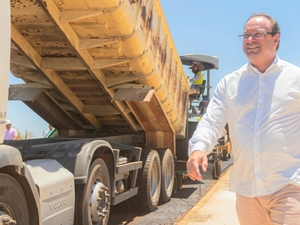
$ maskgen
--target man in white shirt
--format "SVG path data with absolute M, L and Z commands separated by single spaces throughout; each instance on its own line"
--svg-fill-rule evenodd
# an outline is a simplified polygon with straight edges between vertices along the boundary
M 256 13 L 252 15 L 245 25 L 243 34 L 239 35 L 243 40 L 243 50 L 249 62 L 238 70 L 224 77 L 217 86 L 213 97 L 209 104 L 207 112 L 200 121 L 197 128 L 189 142 L 189 159 L 187 163 L 187 170 L 189 177 L 193 180 L 203 180 L 199 170 L 199 164 L 205 172 L 208 164 L 206 155 L 210 153 L 218 138 L 222 136 L 223 128 L 228 120 L 234 160 L 229 183 L 229 190 L 237 193 L 237 214 L 241 225 L 300 224 L 300 68 L 280 59 L 276 54 L 279 45 L 280 31 L 278 23 L 267 14 Z

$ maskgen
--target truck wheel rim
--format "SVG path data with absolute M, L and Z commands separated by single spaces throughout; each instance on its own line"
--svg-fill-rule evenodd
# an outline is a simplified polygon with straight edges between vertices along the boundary
M 173 176 L 173 172 L 172 163 L 169 161 L 168 161 L 166 169 L 166 174 L 165 185 L 168 190 L 170 187 L 170 185 L 172 181 Z
M 157 192 L 157 188 L 159 180 L 158 172 L 159 172 L 156 164 L 154 164 L 152 169 L 151 178 L 151 194 L 153 198 Z
M 13 213 L 12 209 L 6 204 L 4 203 L 0 203 L 0 216 L 9 216 L 13 217 L 14 216 Z
M 92 220 L 94 223 L 103 220 L 108 213 L 109 212 L 107 209 L 109 202 L 109 198 L 108 189 L 104 184 L 99 181 L 96 180 L 93 185 L 91 193 L 90 206 L 90 212 Z
M 10 224 L 17 224 L 13 219 L 14 216 L 13 213 L 12 209 L 6 204 L 4 203 L 0 203 L 0 224 L 5 224 L 10 222 Z M 13 222 L 15 223 L 12 223 Z

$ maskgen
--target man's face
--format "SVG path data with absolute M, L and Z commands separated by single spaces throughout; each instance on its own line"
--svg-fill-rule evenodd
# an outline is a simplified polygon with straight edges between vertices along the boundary
M 270 20 L 264 17 L 254 17 L 249 20 L 245 26 L 244 30 L 244 34 L 248 33 L 252 35 L 248 38 L 243 39 L 243 49 L 245 54 L 251 63 L 254 64 L 268 60 L 273 60 L 275 56 L 276 52 L 276 47 L 278 43 L 279 39 L 279 34 L 276 34 L 273 38 L 271 34 L 264 34 L 261 38 L 257 38 L 253 37 L 255 33 L 260 32 L 272 32 L 271 24 Z
M 6 124 L 6 128 L 8 131 L 11 127 L 11 124 Z

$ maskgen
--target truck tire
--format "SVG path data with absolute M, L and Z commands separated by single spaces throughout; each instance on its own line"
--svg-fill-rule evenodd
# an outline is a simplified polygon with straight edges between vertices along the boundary
M 6 174 L 0 173 L 0 216 L 8 215 L 6 217 L 17 222 L 15 223 L 21 225 L 28 225 L 30 224 L 28 207 L 27 204 L 26 198 L 21 187 L 16 180 L 12 177 Z M 0 224 L 2 224 L 2 221 L 0 221 Z
M 137 179 L 138 193 L 137 195 L 130 199 L 130 205 L 133 210 L 137 211 L 141 211 L 150 212 L 156 210 L 159 201 L 161 188 L 161 168 L 159 155 L 156 150 L 143 150 L 141 159 L 143 162 L 143 168 L 139 170 Z
M 75 215 L 74 224 L 79 225 L 106 225 L 108 222 L 110 211 L 111 202 L 111 198 L 110 191 L 111 193 L 110 184 L 110 180 L 109 173 L 107 167 L 105 163 L 102 159 L 98 158 L 92 164 L 90 168 L 89 173 L 88 180 L 86 184 L 76 185 Z
M 177 188 L 180 192 L 182 190 L 183 182 L 183 174 L 182 173 L 178 173 L 176 174 L 177 178 Z
M 228 150 L 222 150 L 221 156 L 221 160 L 224 161 L 228 161 Z M 226 145 L 228 142 L 228 136 L 226 133 L 225 136 L 222 138 L 224 138 L 224 142 L 220 142 L 220 145 Z
M 178 191 L 177 177 L 178 176 L 174 175 L 174 180 L 173 191 L 173 195 L 176 195 Z
M 214 162 L 213 173 L 213 178 L 214 180 L 218 180 L 221 174 L 221 164 L 219 160 L 215 160 Z
M 226 150 L 222 150 L 222 155 L 221 160 L 224 161 L 228 161 L 229 157 L 228 159 L 228 151 Z
M 160 156 L 161 168 L 161 187 L 160 202 L 163 203 L 170 201 L 173 190 L 174 182 L 174 161 L 172 152 L 168 149 L 159 149 L 158 151 Z

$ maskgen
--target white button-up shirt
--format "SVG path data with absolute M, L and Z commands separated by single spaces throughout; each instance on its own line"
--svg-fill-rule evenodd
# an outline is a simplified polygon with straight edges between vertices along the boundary
M 251 197 L 268 195 L 280 189 L 289 184 L 294 184 L 300 187 L 300 68 L 281 60 L 276 56 L 272 65 L 267 69 L 265 73 L 261 73 L 249 63 L 245 65 L 238 70 L 224 77 L 217 86 L 215 90 L 214 96 L 210 102 L 206 113 L 201 119 L 196 130 L 189 142 L 189 154 L 196 150 L 200 150 L 204 151 L 208 154 L 212 151 L 212 147 L 217 143 L 217 139 L 223 135 L 223 129 L 227 121 L 229 125 L 229 132 L 231 140 L 234 159 L 229 185 L 229 190 L 245 196 Z

